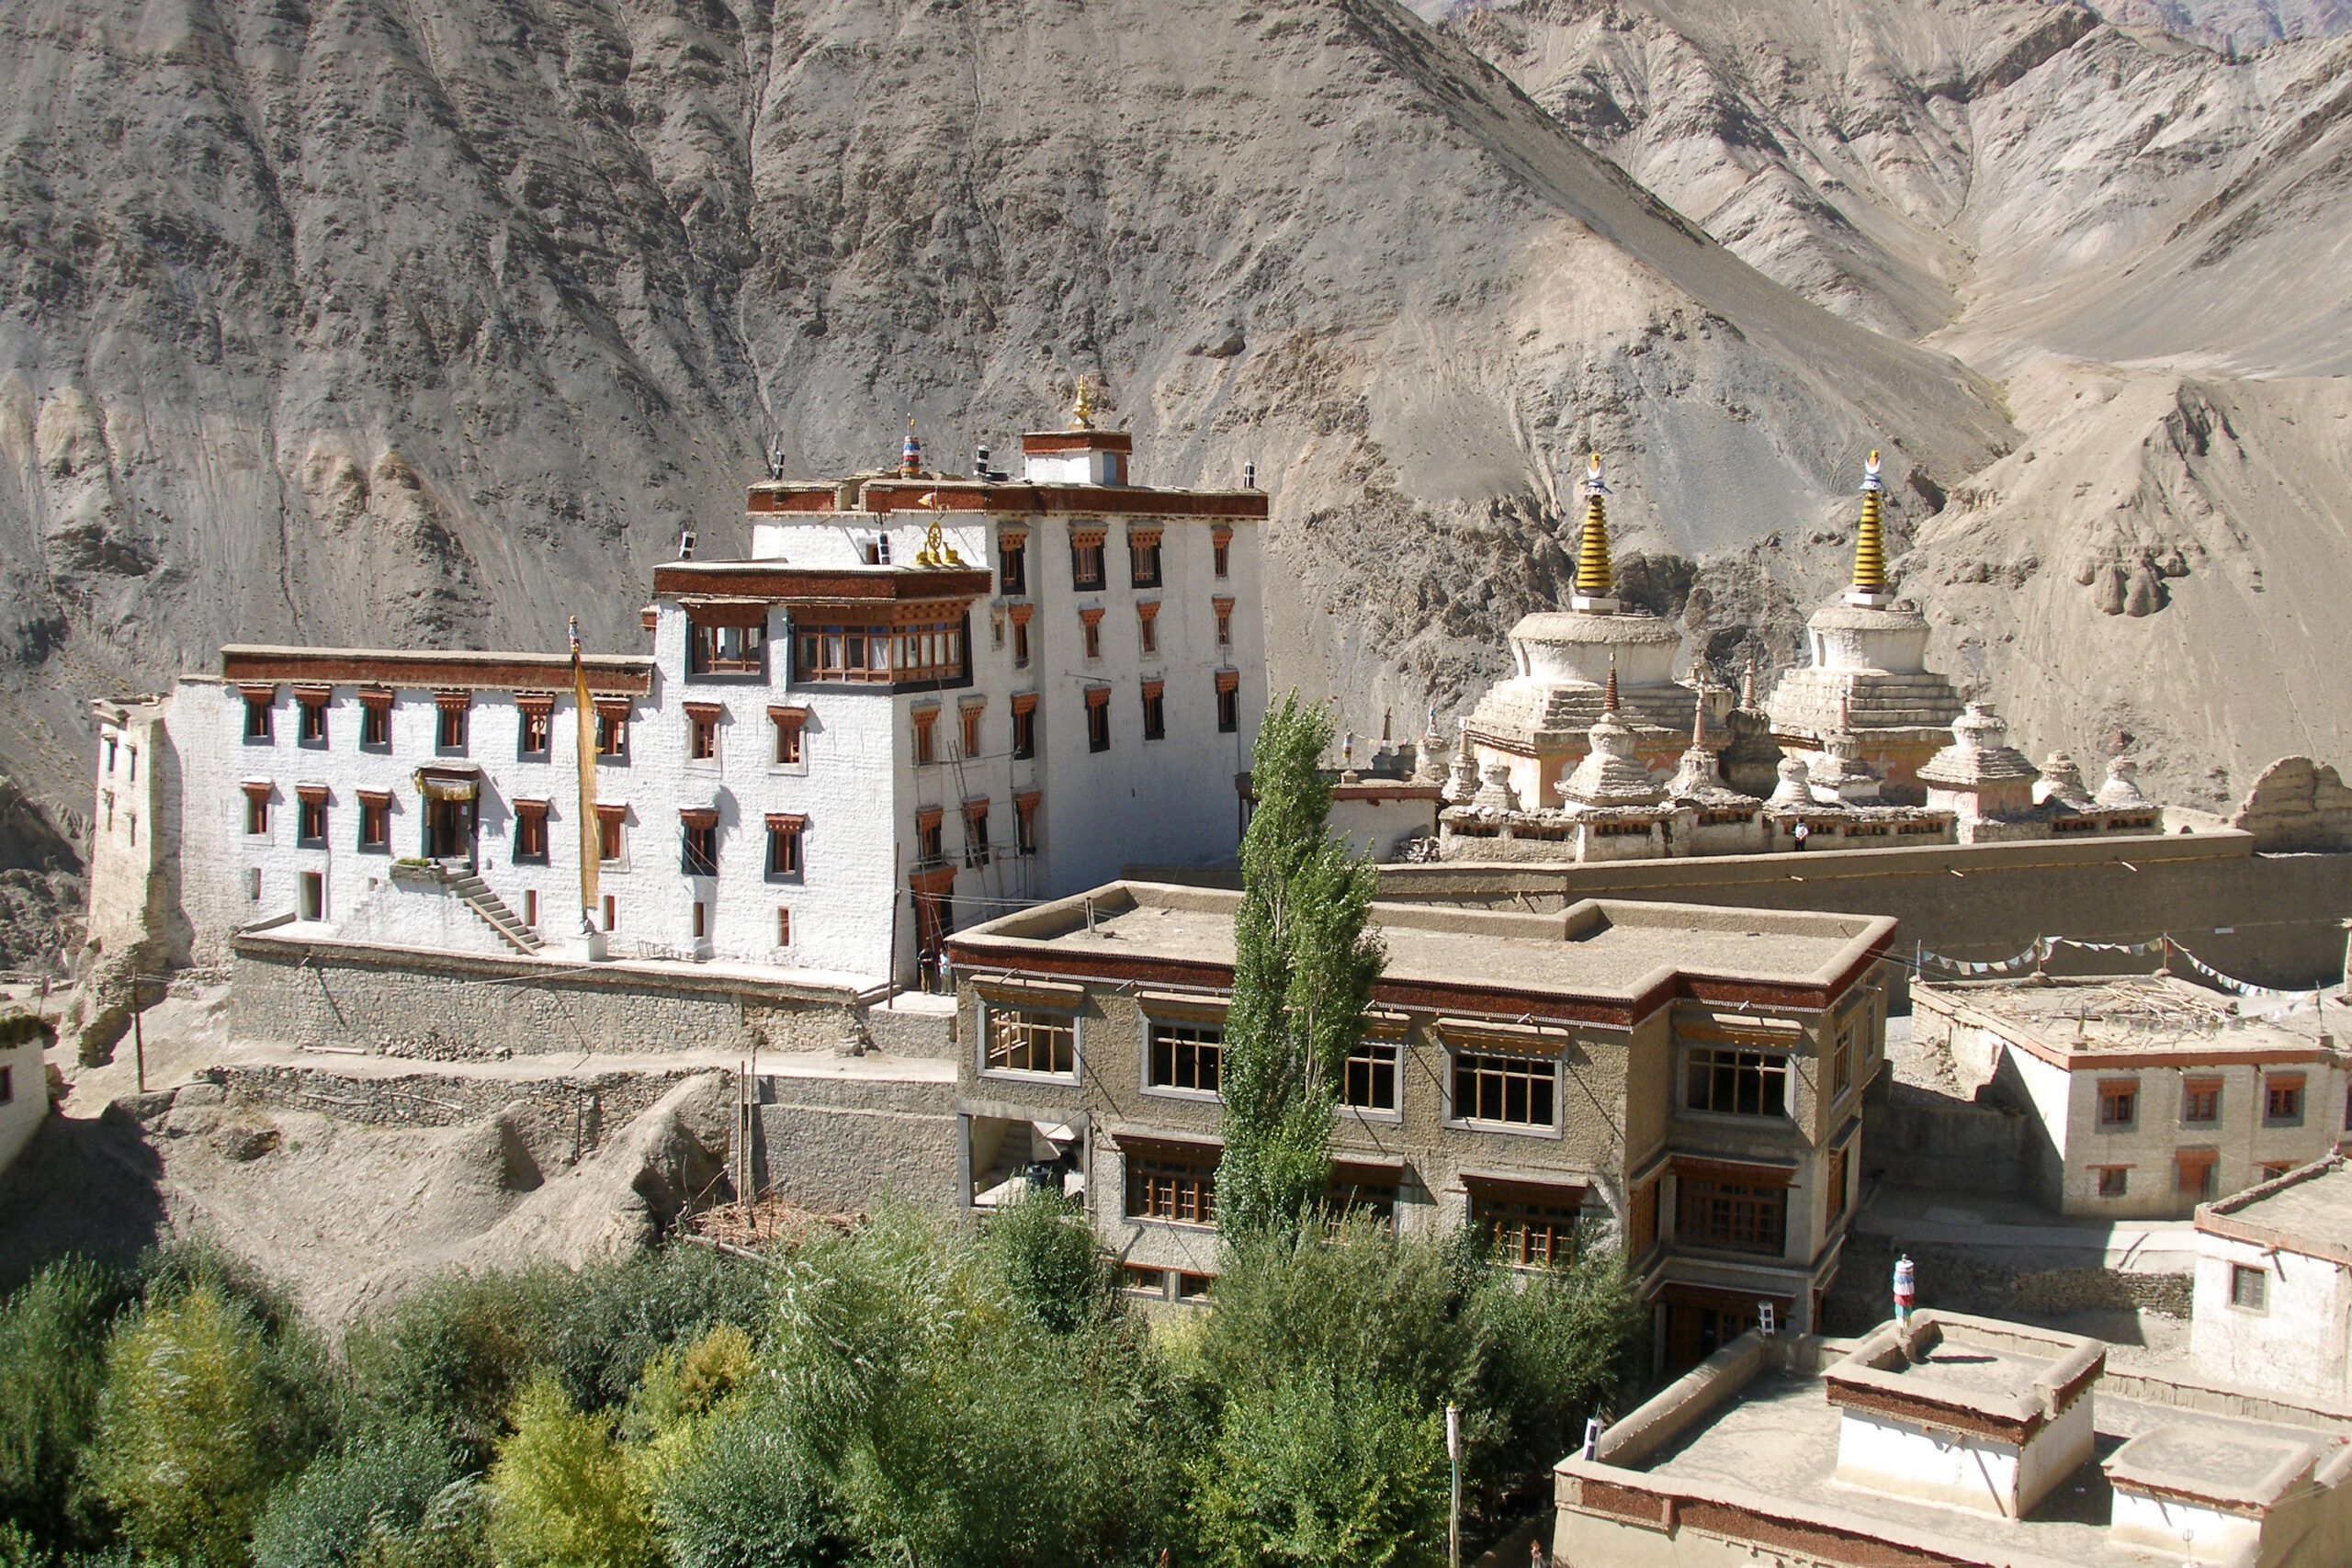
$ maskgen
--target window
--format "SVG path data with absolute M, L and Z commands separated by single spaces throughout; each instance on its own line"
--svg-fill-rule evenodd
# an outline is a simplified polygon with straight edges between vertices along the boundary
M 1224 671 L 1216 676 L 1217 727 L 1220 733 L 1238 732 L 1238 671 Z
M 1081 622 L 1084 659 L 1093 660 L 1102 659 L 1101 623 L 1104 612 L 1100 609 L 1082 609 L 1079 612 Z
M 1686 1068 L 1685 1108 L 1699 1112 L 1756 1116 L 1784 1116 L 1787 1112 L 1788 1056 L 1781 1052 L 1724 1047 L 1690 1046 Z
M 974 701 L 960 705 L 959 711 L 962 731 L 962 756 L 967 760 L 976 758 L 981 754 L 981 728 L 984 702 Z
M 300 919 L 314 922 L 325 919 L 325 886 L 323 874 L 307 871 L 298 875 L 298 899 Z
M 1142 655 L 1147 658 L 1156 657 L 1159 653 L 1156 625 L 1159 605 L 1156 601 L 1138 604 L 1139 649 Z
M 1014 760 L 1030 760 L 1035 756 L 1035 740 L 1037 697 L 1034 693 L 1014 695 L 1012 705 L 1012 754 Z
M 467 750 L 470 695 L 466 693 L 443 693 L 435 694 L 436 718 L 435 747 L 443 754 L 462 753 Z
M 518 700 L 518 758 L 546 760 L 551 746 L 551 717 L 553 700 L 550 696 Z
M 365 750 L 389 750 L 390 744 L 390 716 L 394 695 L 389 691 L 362 691 L 359 694 L 362 709 L 360 745 Z
M 514 801 L 514 821 L 512 857 L 516 863 L 547 863 L 548 857 L 548 801 Z
M 1216 647 L 1228 649 L 1232 645 L 1232 616 L 1235 600 L 1220 596 L 1213 600 L 1216 628 Z
M 1831 1092 L 1833 1097 L 1843 1095 L 1852 1084 L 1854 1026 L 1849 1022 L 1839 1027 L 1833 1042 L 1831 1055 Z
M 686 708 L 689 730 L 688 760 L 697 761 L 717 761 L 718 754 L 718 732 L 720 712 L 718 708 L 695 705 Z
M 1396 1172 L 1383 1168 L 1354 1166 L 1343 1161 L 1335 1163 L 1323 1201 L 1333 1224 L 1351 1217 L 1369 1217 L 1385 1229 L 1394 1231 L 1399 1183 Z
M 110 776 L 116 772 L 118 761 L 118 739 L 109 736 L 105 742 L 106 763 L 105 772 Z
M 1222 580 L 1229 576 L 1229 549 L 1232 537 L 1232 530 L 1225 528 L 1218 528 L 1212 531 L 1213 562 L 1213 573 L 1216 578 Z
M 1035 856 L 1038 852 L 1037 820 L 1041 803 L 1041 795 L 1034 792 L 1015 796 L 1017 853 L 1022 856 Z
M 810 682 L 915 683 L 958 680 L 964 676 L 964 626 L 960 621 L 917 624 L 905 626 L 831 626 L 797 627 L 795 679 Z
M 2103 1198 L 2121 1198 L 2128 1192 L 2128 1166 L 2095 1168 L 2097 1194 Z
M 1570 1264 L 1575 1258 L 1577 1221 L 1583 1195 L 1580 1189 L 1487 1189 L 1482 1186 L 1471 1191 L 1470 1220 L 1507 1266 L 1526 1270 Z
M 788 948 L 791 944 L 791 912 L 788 908 L 779 907 L 777 910 L 776 935 L 776 946 Z
M 297 844 L 307 846 L 321 846 L 324 844 L 328 832 L 328 807 L 323 792 L 314 794 L 306 790 L 299 795 L 297 831 Z
M 1193 1272 L 1180 1272 L 1177 1276 L 1177 1298 L 1180 1303 L 1198 1303 L 1207 1302 L 1211 1297 L 1216 1275 Z
M 2181 1151 L 2176 1154 L 2177 1194 L 2193 1201 L 2202 1201 L 2214 1196 L 2215 1179 L 2218 1159 L 2217 1152 L 2210 1151 Z
M 692 934 L 695 939 L 701 940 L 707 936 L 707 907 L 704 901 L 695 901 L 692 906 Z
M 774 764 L 780 767 L 797 767 L 805 764 L 804 733 L 808 713 L 805 708 L 770 707 L 769 712 L 775 729 Z
M 1368 1037 L 1362 1040 L 1351 1049 L 1343 1068 L 1340 1102 L 1351 1108 L 1393 1112 L 1397 1109 L 1396 1093 L 1401 1041 Z
M 891 541 L 887 532 L 871 535 L 858 535 L 861 561 L 867 566 L 886 566 L 891 564 Z
M 1026 594 L 1025 571 L 1026 535 L 1009 531 L 1000 535 L 1001 592 L 1006 597 L 1021 597 Z
M 1457 1053 L 1453 1066 L 1453 1116 L 1457 1120 L 1544 1127 L 1554 1125 L 1556 1060 L 1547 1057 Z
M 1105 529 L 1074 530 L 1070 541 L 1073 589 L 1080 592 L 1102 590 L 1105 586 L 1103 551 Z
M 1013 663 L 1016 668 L 1026 668 L 1030 662 L 1029 615 L 1021 612 L 1027 606 L 1019 606 L 1011 616 L 1012 642 Z
M 2265 1125 L 2284 1126 L 2300 1125 L 2302 1120 L 2304 1079 L 2299 1076 L 2271 1076 L 2265 1082 Z
M 1825 1162 L 1824 1179 L 1826 1201 L 1826 1219 L 1833 1223 L 1845 1212 L 1848 1195 L 1849 1155 L 1851 1145 L 1831 1149 Z
M 389 852 L 389 829 L 390 793 L 357 792 L 360 807 L 357 848 L 364 852 Z
M 539 920 L 538 894 L 536 889 L 526 889 L 523 896 L 524 901 L 523 922 L 526 928 L 537 929 Z
M 610 894 L 603 897 L 603 928 L 605 932 L 610 933 L 617 930 L 617 913 L 616 897 Z
M 1091 689 L 1086 694 L 1089 751 L 1101 752 L 1110 749 L 1111 739 L 1108 701 L 1110 694 L 1107 689 Z
M 1215 1181 L 1217 1156 L 1212 1153 L 1170 1150 L 1129 1154 L 1125 1160 L 1127 1182 L 1126 1209 L 1128 1218 L 1204 1226 L 1215 1224 Z
M 1122 1287 L 1130 1293 L 1165 1299 L 1167 1294 L 1168 1270 L 1125 1263 L 1121 1269 Z
M 916 765 L 930 765 L 936 761 L 935 730 L 938 710 L 933 707 L 916 710 L 911 713 L 912 733 L 912 760 Z
M 1635 1190 L 1631 1199 L 1628 1226 L 1628 1260 L 1636 1260 L 1645 1256 L 1657 1242 L 1658 1235 L 1658 1202 L 1660 1179 L 1654 1178 Z
M 2230 1303 L 2233 1307 L 2256 1313 L 2267 1312 L 2267 1274 L 2261 1267 L 2233 1264 L 2231 1269 Z
M 1157 681 L 1144 682 L 1141 689 L 1144 739 L 1150 740 L 1165 739 L 1163 682 Z
M 2266 1182 L 2275 1180 L 2286 1176 L 2294 1168 L 2291 1165 L 2283 1163 L 2266 1163 L 2257 1167 L 2257 1182 Z
M 298 744 L 317 747 L 328 745 L 329 736 L 327 713 L 330 695 L 325 692 L 310 693 L 298 690 Z
M 989 863 L 990 856 L 989 838 L 989 808 L 985 799 L 976 802 L 967 802 L 964 807 L 966 850 L 965 863 L 967 867 L 983 867 Z
M 630 706 L 626 702 L 615 703 L 597 702 L 596 706 L 595 733 L 595 749 L 598 758 L 625 762 L 628 753 L 628 738 Z
M 1161 530 L 1158 528 L 1130 528 L 1128 535 L 1132 587 L 1136 589 L 1158 588 L 1161 582 Z
M 1224 1032 L 1220 1025 L 1204 1023 L 1169 1023 L 1154 1021 L 1149 1023 L 1148 1083 L 1152 1088 L 1211 1094 L 1218 1092 Z
M 944 859 L 942 826 L 944 814 L 939 808 L 928 808 L 918 812 L 916 821 L 917 852 L 919 863 L 928 865 L 936 864 Z
M 718 870 L 718 830 L 717 811 L 709 809 L 681 810 L 682 836 L 682 873 L 689 875 L 714 876 Z
M 598 819 L 599 862 L 607 864 L 619 863 L 625 857 L 624 825 L 627 807 L 598 805 L 595 808 Z
M 806 825 L 806 818 L 797 815 L 769 814 L 766 818 L 768 836 L 767 874 L 772 877 L 797 877 L 803 874 L 803 835 Z
M 0 1105 L 14 1103 L 13 1078 L 13 1066 L 0 1066 Z
M 247 878 L 247 895 L 249 901 L 257 904 L 262 897 L 262 874 L 259 867 L 248 868 Z
M 2137 1085 L 2135 1081 L 2103 1083 L 2098 1086 L 2098 1126 L 2104 1131 L 2129 1130 L 2134 1126 L 2136 1118 Z
M 1784 1249 L 1786 1187 L 1685 1175 L 1679 1177 L 1678 1235 L 1683 1240 L 1702 1245 L 1777 1255 Z
M 270 832 L 269 815 L 269 799 L 272 787 L 266 784 L 248 784 L 243 787 L 246 797 L 245 831 L 248 836 L 266 837 Z
M 688 631 L 688 674 L 693 675 L 761 675 L 764 673 L 765 626 L 763 606 L 747 607 L 747 613 L 761 616 L 759 622 L 718 626 L 690 617 Z
M 2212 1125 L 2219 1123 L 2222 1080 L 2216 1078 L 2191 1079 L 2183 1080 L 2181 1122 L 2187 1125 Z
M 243 739 L 248 742 L 266 744 L 273 740 L 271 715 L 274 691 L 265 694 L 249 690 L 243 694 L 244 713 Z
M 989 1071 L 1065 1076 L 1075 1074 L 1075 1019 L 1070 1015 L 989 1006 L 987 1010 L 985 1068 Z

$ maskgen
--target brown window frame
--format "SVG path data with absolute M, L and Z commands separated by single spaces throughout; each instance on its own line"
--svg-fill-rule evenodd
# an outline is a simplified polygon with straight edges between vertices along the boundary
M 936 725 L 940 711 L 935 706 L 910 711 L 911 735 L 911 760 L 915 766 L 933 765 L 938 761 L 936 741 Z
M 243 742 L 260 745 L 274 744 L 274 719 L 275 688 L 244 690 L 241 694 L 245 708 L 243 736 Z
M 599 761 L 625 764 L 630 756 L 628 739 L 632 708 L 628 703 L 595 702 L 595 754 Z
M 1220 527 L 1212 530 L 1213 576 L 1221 580 L 1229 577 L 1229 557 L 1233 530 Z
M 1159 588 L 1162 581 L 1162 529 L 1157 526 L 1143 528 L 1130 526 L 1126 534 L 1130 560 L 1130 587 L 1137 590 Z
M 689 678 L 764 678 L 767 669 L 765 611 L 763 607 L 757 610 L 758 619 L 701 619 L 692 611 L 688 612 L 686 672 Z
M 551 753 L 552 699 L 542 702 L 518 704 L 517 759 L 546 758 Z
M 1450 1121 L 1557 1131 L 1559 1108 L 1559 1057 L 1551 1055 L 1454 1048 L 1449 1076 L 1451 1092 Z M 1525 1114 L 1512 1114 L 1515 1092 Z
M 1042 799 L 1041 793 L 1030 792 L 1015 795 L 1016 853 L 1023 858 L 1038 854 L 1037 819 Z
M 2103 1132 L 2127 1132 L 2135 1129 L 2141 1086 L 2137 1079 L 2099 1083 L 2098 1087 L 2097 1130 Z
M 925 808 L 917 812 L 916 822 L 918 865 L 936 865 L 944 863 L 944 811 L 939 808 Z
M 1402 1076 L 1401 1063 L 1403 1041 L 1400 1036 L 1366 1033 L 1358 1040 L 1343 1064 L 1339 1100 L 1343 1107 L 1391 1116 L 1398 1111 L 1397 1091 Z
M 1035 694 L 1023 694 L 1014 697 L 1012 706 L 1012 757 L 1016 761 L 1034 759 L 1036 753 L 1035 733 L 1038 700 Z
M 1026 533 L 1008 532 L 1000 533 L 999 540 L 1001 592 L 1007 597 L 1021 597 L 1026 594 L 1025 559 L 1027 537 Z
M 1684 1112 L 1757 1119 L 1789 1118 L 1793 1114 L 1790 1092 L 1793 1076 L 1789 1051 L 1741 1044 L 1692 1043 L 1685 1047 L 1684 1081 L 1680 1108 Z
M 716 811 L 681 810 L 681 874 L 714 878 L 718 873 L 718 827 Z
M 1073 592 L 1102 592 L 1106 586 L 1104 550 L 1107 528 L 1073 529 L 1070 537 L 1070 551 Z
M 1125 1154 L 1125 1218 L 1151 1223 L 1212 1229 L 1216 1222 L 1216 1174 L 1223 1152 L 1174 1147 L 1131 1151 Z
M 2267 1270 L 2258 1265 L 2249 1265 L 2233 1262 L 2228 1303 L 2234 1310 L 2267 1315 Z
M 1140 655 L 1146 658 L 1157 658 L 1159 652 L 1157 626 L 1159 601 L 1137 604 L 1139 643 Z
M 268 786 L 246 786 L 243 790 L 246 803 L 245 835 L 250 838 L 267 838 L 271 832 L 269 805 L 271 791 Z
M 1825 1223 L 1834 1223 L 1846 1212 L 1848 1199 L 1849 1156 L 1852 1145 L 1849 1144 L 1831 1148 L 1824 1158 Z
M 388 853 L 390 849 L 390 796 L 387 792 L 360 791 L 356 793 L 360 807 L 356 848 L 359 852 Z
M 470 692 L 435 693 L 435 749 L 437 755 L 461 756 L 468 753 L 469 746 L 471 695 Z
M 1657 1243 L 1659 1232 L 1658 1214 L 1661 1178 L 1654 1177 L 1635 1189 L 1629 1201 L 1627 1258 L 1629 1261 L 1637 1260 L 1646 1255 Z
M 363 690 L 358 694 L 361 709 L 361 728 L 358 744 L 363 750 L 390 751 L 391 744 L 390 714 L 395 699 L 394 694 L 388 690 Z
M 1077 1015 L 986 1002 L 982 1032 L 982 1072 L 1030 1077 L 1070 1078 L 1077 1075 Z M 1035 1065 L 1042 1054 L 1046 1066 Z
M 768 840 L 765 874 L 772 880 L 794 880 L 805 876 L 805 836 L 807 818 L 799 815 L 773 813 L 766 816 Z
M 547 864 L 549 859 L 548 801 L 514 801 L 514 823 L 511 859 L 517 863 Z
M 715 762 L 719 761 L 719 745 L 718 731 L 722 710 L 717 706 L 695 704 L 684 707 L 689 730 L 686 761 Z
M 616 865 L 627 863 L 626 807 L 600 804 L 595 807 L 598 827 L 598 850 L 600 865 Z
M 1786 1250 L 1788 1188 L 1783 1184 L 1762 1181 L 1738 1181 L 1718 1177 L 1679 1174 L 1678 1178 L 1677 1237 L 1680 1241 L 1720 1249 L 1779 1256 Z
M 777 909 L 777 936 L 775 945 L 781 948 L 792 946 L 791 912 L 788 907 L 779 906 Z
M 301 795 L 298 799 L 296 844 L 301 847 L 320 847 L 325 844 L 329 832 L 329 809 L 325 798 Z
M 2305 1115 L 2307 1081 L 2303 1074 L 2267 1076 L 2264 1081 L 2264 1112 L 2263 1124 L 2267 1127 L 2291 1127 L 2302 1125 Z
M 985 709 L 985 699 L 965 701 L 958 705 L 964 759 L 967 761 L 979 757 L 982 752 L 981 727 Z
M 981 868 L 990 863 L 991 852 L 989 837 L 989 806 L 986 800 L 964 803 L 962 811 L 965 826 L 965 845 L 964 864 L 968 868 Z
M 2101 1198 L 2121 1198 L 2129 1195 L 2129 1179 L 2130 1166 L 2108 1165 L 2089 1168 L 2093 1176 L 2095 1195 Z
M 1469 1219 L 1491 1249 L 1509 1268 L 1523 1272 L 1540 1272 L 1573 1264 L 1581 1245 L 1581 1209 L 1586 1191 L 1580 1187 L 1541 1188 L 1472 1183 L 1469 1198 Z
M 330 743 L 327 711 L 331 699 L 326 694 L 311 694 L 297 689 L 298 744 L 315 747 L 325 747 Z
M 2181 1124 L 2190 1126 L 2217 1126 L 2221 1122 L 2225 1080 L 2219 1077 L 2184 1077 L 2182 1084 Z
M 1221 1095 L 1220 1084 L 1225 1032 L 1223 1024 L 1198 1021 L 1147 1019 L 1146 1086 L 1154 1090 L 1216 1097 Z
M 772 706 L 768 710 L 774 730 L 773 766 L 785 767 L 805 766 L 806 761 L 805 729 L 808 710 L 797 707 Z
M 1101 624 L 1104 612 L 1100 609 L 1081 609 L 1079 613 L 1081 623 L 1083 656 L 1087 660 L 1099 660 L 1102 657 Z
M 2211 1198 L 2216 1193 L 2219 1158 L 2217 1150 L 2179 1150 L 2175 1154 L 2176 1196 L 2193 1192 L 2199 1202 Z
M 1217 717 L 1217 728 L 1220 733 L 1237 733 L 1238 727 L 1238 671 L 1217 671 L 1214 676 Z
M 1164 682 L 1155 680 L 1143 682 L 1141 688 L 1143 739 L 1148 740 L 1165 739 L 1166 735 Z
M 1109 692 L 1107 688 L 1092 688 L 1085 693 L 1089 750 L 1092 753 L 1107 752 L 1112 743 L 1109 707 Z

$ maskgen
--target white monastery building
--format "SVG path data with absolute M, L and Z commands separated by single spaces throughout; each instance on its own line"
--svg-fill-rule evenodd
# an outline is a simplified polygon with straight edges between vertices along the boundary
M 1095 428 L 1082 393 L 1070 429 L 1023 436 L 1024 474 L 928 471 L 910 431 L 899 469 L 817 483 L 773 479 L 750 487 L 751 558 L 658 567 L 638 655 L 570 655 L 228 646 L 217 672 L 183 677 L 167 696 L 96 704 L 100 721 L 92 933 L 111 948 L 159 932 L 175 957 L 219 954 L 235 930 L 286 916 L 363 942 L 514 953 L 572 939 L 577 950 L 809 969 L 867 986 L 908 983 L 953 927 L 1112 880 L 1127 862 L 1194 864 L 1231 856 L 1240 830 L 1232 782 L 1246 766 L 1265 705 L 1259 529 L 1268 513 L 1263 492 L 1161 490 L 1130 485 L 1131 435 Z M 582 933 L 582 844 L 598 853 L 593 943 Z M 593 783 L 582 789 L 582 688 L 592 709 Z

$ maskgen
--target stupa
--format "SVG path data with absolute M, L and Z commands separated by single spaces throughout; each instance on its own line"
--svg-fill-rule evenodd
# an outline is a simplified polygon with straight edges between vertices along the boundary
M 1497 763 L 1508 768 L 1515 792 L 1531 810 L 1562 805 L 1561 784 L 1593 750 L 1589 735 L 1604 711 L 1605 688 L 1612 670 L 1618 672 L 1621 707 L 1616 720 L 1626 732 L 1626 760 L 1661 780 L 1672 773 L 1700 703 L 1721 700 L 1726 694 L 1704 694 L 1673 679 L 1682 636 L 1673 626 L 1647 613 L 1625 608 L 1617 596 L 1604 502 L 1609 493 L 1600 457 L 1589 458 L 1586 509 L 1569 609 L 1532 613 L 1520 620 L 1508 635 L 1517 672 L 1487 690 L 1464 725 L 1482 772 Z
M 1917 771 L 1950 739 L 1948 728 L 1962 709 L 1962 700 L 1945 677 L 1925 667 L 1929 624 L 1917 609 L 1896 604 L 1888 588 L 1884 560 L 1880 453 L 1872 451 L 1866 465 L 1850 585 L 1839 599 L 1815 612 L 1806 625 L 1810 663 L 1784 673 L 1767 705 L 1773 733 L 1782 749 L 1814 764 L 1815 780 L 1851 779 L 1850 760 L 1866 762 L 1885 799 L 1917 804 L 1925 796 Z

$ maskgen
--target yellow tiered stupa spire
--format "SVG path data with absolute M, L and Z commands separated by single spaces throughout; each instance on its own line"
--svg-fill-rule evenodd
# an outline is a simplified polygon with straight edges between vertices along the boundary
M 1597 453 L 1589 456 L 1586 485 L 1587 511 L 1580 535 L 1572 600 L 1572 608 L 1602 613 L 1613 612 L 1617 606 L 1613 592 L 1613 569 L 1610 550 L 1604 497 L 1610 492 L 1603 478 L 1602 459 Z
M 1856 536 L 1851 583 L 1847 596 L 1849 603 L 1871 607 L 1882 607 L 1888 600 L 1882 516 L 1881 454 L 1873 448 L 1866 464 L 1860 518 Z

